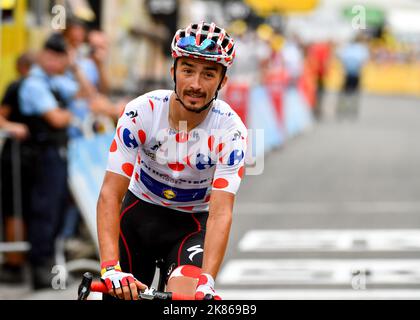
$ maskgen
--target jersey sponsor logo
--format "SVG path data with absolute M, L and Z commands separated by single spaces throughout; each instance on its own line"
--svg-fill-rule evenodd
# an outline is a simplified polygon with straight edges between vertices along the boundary
M 196 168 L 199 170 L 203 170 L 208 169 L 214 166 L 216 163 L 211 157 L 203 154 L 199 153 L 196 158 Z
M 225 116 L 230 117 L 234 115 L 234 113 L 230 112 L 222 112 L 220 109 L 216 108 L 212 108 L 212 112 L 218 114 L 222 116 Z
M 155 152 L 162 146 L 162 142 L 158 141 L 157 144 L 156 144 L 150 149 L 153 150 Z
M 233 138 L 232 141 L 236 141 L 242 137 L 242 135 L 240 131 L 238 129 L 235 133 Z
M 176 197 L 176 193 L 171 189 L 168 189 L 163 191 L 163 194 L 166 199 L 171 200 Z
M 138 147 L 138 143 L 134 137 L 134 136 L 130 131 L 129 129 L 125 128 L 123 132 L 123 141 L 125 145 L 129 148 L 133 148 L 134 149 Z
M 129 117 L 131 118 L 129 119 L 133 119 L 137 117 L 138 115 L 138 113 L 136 109 L 135 111 L 131 111 L 125 114 Z
M 212 181 L 213 177 L 209 177 L 204 179 L 198 180 L 182 179 L 184 178 L 175 179 L 170 176 L 166 173 L 163 173 L 156 170 L 151 167 L 143 160 L 141 160 L 142 168 L 147 170 L 150 173 L 160 178 L 160 179 L 172 184 L 182 184 L 197 185 L 208 184 Z M 142 150 L 147 154 L 146 150 Z
M 229 166 L 233 166 L 241 162 L 244 157 L 244 152 L 241 150 L 233 150 L 230 155 L 228 160 L 228 164 Z
M 166 96 L 164 98 L 152 95 L 147 95 L 148 100 L 149 99 L 152 99 L 156 101 L 157 101 L 161 102 L 160 101 L 166 102 L 170 99 L 168 98 L 170 97 Z
M 149 191 L 158 196 L 167 200 L 171 200 L 177 202 L 187 202 L 203 200 L 205 197 L 208 188 L 183 189 L 169 186 L 164 183 L 158 181 L 153 178 L 149 175 L 141 168 L 140 180 Z
M 202 249 L 200 244 L 198 245 L 196 245 L 191 247 L 187 249 L 188 252 L 192 252 L 189 256 L 190 261 L 193 262 L 193 260 L 194 256 L 198 254 L 203 252 L 204 250 Z

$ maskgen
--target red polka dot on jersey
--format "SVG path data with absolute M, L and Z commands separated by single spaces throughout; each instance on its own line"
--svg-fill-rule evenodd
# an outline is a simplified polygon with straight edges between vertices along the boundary
M 218 153 L 220 153 L 223 149 L 225 145 L 224 143 L 221 143 L 217 146 L 216 151 Z
M 122 165 L 122 169 L 125 174 L 131 177 L 133 173 L 134 167 L 131 163 L 125 163 Z
M 239 170 L 238 172 L 238 176 L 242 179 L 244 174 L 245 168 L 243 165 Z
M 137 163 L 140 164 L 141 164 L 141 157 L 139 153 L 137 156 Z
M 117 148 L 117 144 L 115 140 L 116 139 L 114 139 L 110 147 L 110 152 L 116 152 L 118 147 Z
M 146 134 L 143 130 L 139 130 L 138 133 L 139 138 L 142 144 L 144 144 L 146 140 Z
M 219 189 L 223 189 L 227 187 L 228 187 L 229 183 L 226 179 L 223 178 L 219 178 L 215 180 L 213 184 L 213 187 Z
M 209 202 L 211 197 L 211 195 L 208 195 L 205 200 L 205 203 Z
M 153 101 L 149 100 L 150 108 L 151 106 L 152 111 L 154 111 L 154 105 Z
M 215 138 L 214 136 L 210 136 L 208 140 L 208 146 L 211 152 L 213 150 Z
M 188 133 L 184 132 L 181 132 L 176 134 L 176 141 L 179 143 L 183 143 L 187 142 L 189 137 L 188 138 Z
M 167 203 L 163 201 L 160 202 L 165 206 L 169 206 L 172 204 L 168 203 Z
M 135 175 L 135 179 L 138 183 L 139 181 L 139 175 L 136 171 Z
M 172 163 L 168 164 L 168 166 L 171 170 L 181 172 L 179 171 L 183 171 L 185 168 L 186 167 L 182 164 L 177 162 L 178 163 Z
M 194 278 L 198 278 L 200 276 L 201 272 L 201 268 L 191 265 L 183 265 L 180 271 L 183 276 Z

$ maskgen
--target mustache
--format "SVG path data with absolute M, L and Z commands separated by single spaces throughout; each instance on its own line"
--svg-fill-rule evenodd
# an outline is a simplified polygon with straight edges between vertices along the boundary
M 207 96 L 206 95 L 206 93 L 199 90 L 197 91 L 189 89 L 183 91 L 184 95 L 193 95 L 203 97 Z

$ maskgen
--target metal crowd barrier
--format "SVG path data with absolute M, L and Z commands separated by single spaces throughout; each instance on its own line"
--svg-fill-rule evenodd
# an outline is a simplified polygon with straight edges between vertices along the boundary
M 20 147 L 20 143 L 17 139 L 12 139 L 11 149 L 12 153 L 11 155 L 12 171 L 12 185 L 3 185 L 2 173 L 2 166 L 0 166 L 0 253 L 15 252 L 27 252 L 30 248 L 30 244 L 26 241 L 24 241 L 24 237 L 23 224 L 19 225 L 15 223 L 14 226 L 15 229 L 13 233 L 16 240 L 11 242 L 5 242 L 4 218 L 2 192 L 3 188 L 13 188 L 13 209 L 12 216 L 23 221 L 21 183 L 21 170 Z M 1 143 L 0 150 L 0 164 L 3 159 L 3 148 L 5 140 L 12 137 L 6 132 L 0 130 L 0 139 Z

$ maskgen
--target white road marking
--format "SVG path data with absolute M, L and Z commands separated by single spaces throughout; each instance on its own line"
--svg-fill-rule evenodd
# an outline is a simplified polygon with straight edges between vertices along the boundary
M 420 252 L 420 230 L 410 229 L 391 229 L 387 230 L 375 229 L 371 230 L 349 229 L 289 229 L 285 230 L 252 230 L 247 232 L 238 244 L 240 251 L 249 252 L 288 252 L 311 251 L 341 251 L 345 252 L 374 251 L 399 251 Z
M 323 202 L 285 202 L 274 203 L 238 202 L 235 206 L 234 211 L 239 214 L 244 215 L 273 214 L 313 214 L 336 213 L 370 214 L 381 213 L 396 213 L 400 214 L 407 213 L 420 213 L 420 202 L 341 202 L 337 203 Z
M 365 290 L 359 290 L 345 289 L 341 290 L 321 289 L 304 289 L 300 290 L 292 289 L 250 289 L 246 290 L 220 289 L 216 292 L 225 300 L 420 300 L 420 290 L 416 289 L 387 289 Z
M 358 285 L 358 282 L 363 282 L 362 285 L 379 284 L 420 284 L 420 260 L 416 259 L 351 259 L 347 260 L 327 259 L 320 260 L 312 259 L 235 259 L 227 262 L 218 277 L 218 283 L 225 285 L 303 285 L 349 285 L 350 288 Z

